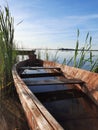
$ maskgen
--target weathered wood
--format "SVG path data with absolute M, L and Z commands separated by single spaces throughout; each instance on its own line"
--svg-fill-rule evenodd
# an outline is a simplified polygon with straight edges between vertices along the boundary
M 27 69 L 31 70 L 42 69 L 51 69 L 62 70 L 58 67 L 32 67 L 29 66 L 25 67 L 21 67 L 19 68 L 24 70 Z
M 14 67 L 13 71 L 13 75 L 14 81 L 16 88 L 18 94 L 22 105 L 28 120 L 30 127 L 31 130 L 37 130 L 35 129 L 42 130 L 63 130 L 63 129 L 59 124 L 46 109 L 42 104 L 37 98 L 37 96 L 42 98 L 43 101 L 44 96 L 48 98 L 50 96 L 51 99 L 55 98 L 54 94 L 55 93 L 50 92 L 46 93 L 37 93 L 36 96 L 35 95 L 31 92 L 27 86 L 22 80 L 17 72 L 21 73 L 20 72 L 20 71 L 21 70 L 28 69 L 50 69 L 56 72 L 60 71 L 60 72 L 62 71 L 64 76 L 66 79 L 63 78 L 59 80 L 44 80 L 42 81 L 34 80 L 28 85 L 48 85 L 67 84 L 72 84 L 71 88 L 72 86 L 76 87 L 80 89 L 90 96 L 96 103 L 98 106 L 98 74 L 92 73 L 88 71 L 83 70 L 72 67 L 62 65 L 54 62 L 42 61 L 37 59 L 37 62 L 41 67 L 28 67 L 30 68 L 22 67 L 27 65 L 29 66 L 31 65 L 35 65 L 36 61 L 36 59 L 32 60 L 34 58 L 31 58 L 29 63 L 28 64 L 24 64 L 24 62 L 21 63 L 23 64 L 18 64 L 17 69 Z M 56 92 L 56 96 L 60 95 L 60 97 L 55 97 L 58 98 L 67 98 L 66 95 L 68 94 L 71 96 L 81 96 L 79 95 L 73 95 L 73 92 L 63 93 L 63 91 L 59 91 L 61 92 Z M 82 83 L 82 86 L 85 86 L 85 88 L 83 87 L 82 89 L 81 85 Z M 19 66 L 20 68 L 20 70 L 19 70 Z M 30 62 L 31 64 L 29 65 Z M 58 68 L 60 69 L 55 69 Z M 41 66 L 45 66 L 43 67 Z M 76 94 L 75 92 L 74 94 Z
M 77 87 L 87 94 L 98 106 L 98 73 L 91 72 L 86 70 L 73 67 L 65 65 L 62 65 L 58 63 L 48 61 L 44 61 L 43 64 L 44 67 L 52 67 L 50 66 L 55 67 L 60 67 L 61 69 L 61 70 L 66 78 L 71 78 L 80 79 L 86 83 L 82 85 L 84 87 L 82 87 L 79 85 L 75 86 Z
M 18 55 L 27 55 L 32 54 L 34 50 L 16 50 L 17 53 L 18 51 Z
M 56 72 L 58 73 L 40 73 L 28 74 L 20 74 L 20 77 L 23 78 L 31 78 L 44 77 L 49 77 L 58 76 L 62 76 L 62 73 Z
M 85 82 L 79 79 L 67 79 L 63 77 L 63 78 L 60 79 L 60 81 L 64 82 L 66 84 L 82 84 L 80 85 L 85 84 Z
M 25 83 L 29 86 L 34 86 L 47 85 L 58 85 L 71 84 L 81 84 L 82 83 L 83 85 L 84 82 L 79 80 L 71 79 L 66 79 L 62 81 L 63 80 L 53 79 L 49 79 L 45 80 L 38 80 L 40 81 L 36 80 L 31 80 L 33 81 L 28 83 L 28 82 Z
M 31 130 L 63 130 L 63 129 L 59 124 L 51 115 L 40 102 L 35 96 L 28 88 L 21 79 L 18 74 L 14 65 L 12 72 L 14 81 L 16 88 L 18 94 L 22 105 L 26 115 L 29 125 Z

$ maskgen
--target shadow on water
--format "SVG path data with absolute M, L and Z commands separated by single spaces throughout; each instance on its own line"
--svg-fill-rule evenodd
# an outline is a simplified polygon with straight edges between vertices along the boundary
M 62 126 L 65 130 L 88 130 L 86 129 L 93 130 L 97 130 L 98 128 L 98 108 L 85 94 L 77 90 L 71 89 L 65 89 L 66 88 L 63 84 L 60 91 L 60 85 L 55 85 L 53 88 L 52 84 L 51 86 L 29 86 L 29 87 L 32 91 L 35 90 L 36 90 L 34 94 L 36 95 L 36 96 L 42 103 L 46 108 L 53 116 Z M 56 88 L 57 86 L 57 90 L 55 90 Z M 52 89 L 54 88 L 54 90 Z M 64 87 L 64 90 L 63 89 Z
M 78 97 L 74 97 L 73 95 L 73 97 L 69 95 L 67 95 L 67 98 L 59 99 L 57 97 L 57 100 L 53 100 L 49 101 L 45 99 L 45 101 L 43 100 L 42 102 L 43 104 L 48 110 L 55 118 L 63 127 L 66 130 L 88 130 L 86 129 L 93 130 L 97 130 L 98 128 L 98 108 L 87 96 L 82 94 L 82 96 Z M 60 97 L 60 95 L 57 96 Z M 40 101 L 40 98 L 39 99 Z

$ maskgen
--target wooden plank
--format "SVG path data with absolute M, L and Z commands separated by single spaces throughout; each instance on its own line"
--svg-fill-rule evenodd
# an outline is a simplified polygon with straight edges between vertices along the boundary
M 85 82 L 79 79 L 71 79 L 61 78 L 60 81 L 64 82 L 66 84 L 84 84 Z
M 28 74 L 20 74 L 20 77 L 23 78 L 32 78 L 43 77 L 47 77 L 58 76 L 62 76 L 62 73 L 56 72 L 58 73 L 40 73 Z
M 61 69 L 58 67 L 33 67 L 27 66 L 29 67 L 21 67 L 19 68 L 24 70 L 27 69 L 31 70 L 42 69 L 55 69 L 60 71 Z
M 57 79 L 49 79 L 47 80 L 38 80 L 40 81 L 36 80 L 32 80 L 32 82 L 26 83 L 28 86 L 34 86 L 47 85 L 59 85 L 62 84 L 60 85 L 69 84 L 83 84 L 84 82 L 79 80 L 78 82 L 78 80 L 70 79 L 66 79 L 62 81 Z
M 17 53 L 18 51 L 18 55 L 28 55 L 33 53 L 33 50 L 16 50 Z
M 83 92 L 77 89 L 69 89 L 65 90 L 61 90 L 57 91 L 59 90 L 55 91 L 43 92 L 38 93 L 34 93 L 41 102 L 50 102 L 60 100 L 74 98 L 84 97 L 85 95 Z
M 26 81 L 25 84 L 26 82 L 27 86 L 34 86 L 47 85 L 52 85 L 65 84 L 63 82 L 56 79 L 49 79 L 45 80 L 47 79 L 41 80 L 35 80 L 37 79 L 30 81 L 31 82 Z

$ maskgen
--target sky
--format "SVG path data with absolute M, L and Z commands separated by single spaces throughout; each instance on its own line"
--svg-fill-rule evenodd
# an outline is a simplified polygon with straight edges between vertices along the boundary
M 82 47 L 83 46 L 85 42 L 85 38 L 88 32 L 89 32 L 90 36 L 92 36 L 92 48 L 94 49 L 98 49 L 98 0 L 7 0 L 11 14 L 12 17 L 14 17 L 15 38 L 15 41 L 18 45 L 18 47 L 29 49 L 34 48 L 75 48 L 77 37 L 77 32 L 78 28 L 80 32 L 79 41 L 80 47 Z M 3 8 L 6 4 L 6 0 L 0 0 L 0 4 Z

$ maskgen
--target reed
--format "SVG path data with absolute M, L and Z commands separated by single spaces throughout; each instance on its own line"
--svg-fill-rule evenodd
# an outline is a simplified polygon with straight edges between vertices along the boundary
M 50 58 L 49 53 L 47 48 L 46 47 L 45 54 L 45 58 L 44 59 L 48 61 L 50 60 Z
M 81 31 L 77 30 L 77 36 L 76 45 L 74 53 L 74 55 L 67 61 L 65 57 L 63 63 L 64 64 L 70 65 L 71 62 L 72 66 L 79 68 L 83 68 L 88 62 L 89 66 L 89 70 L 95 72 L 97 72 L 98 64 L 98 58 L 95 60 L 94 61 L 95 56 L 93 54 L 91 50 L 92 50 L 92 38 L 89 34 L 89 31 L 87 34 L 85 39 L 85 43 L 82 48 L 79 48 L 79 40 L 80 32 Z
M 74 56 L 74 65 L 76 68 L 77 64 L 77 59 L 78 53 L 79 41 L 78 39 L 79 35 L 79 29 L 77 32 L 77 39 L 75 51 Z M 71 59 L 72 59 L 72 58 L 71 57 Z
M 39 50 L 35 53 L 37 54 L 37 58 L 40 59 L 41 59 L 41 51 Z
M 59 51 L 58 49 L 52 58 L 52 61 L 57 62 L 59 62 L 59 54 L 58 56 Z
M 16 54 L 17 52 L 15 51 L 14 36 L 14 20 L 11 16 L 9 9 L 9 7 L 7 6 L 5 7 L 3 8 L 5 9 L 0 8 L 0 71 L 1 69 L 0 74 L 0 87 L 3 88 L 7 88 L 11 87 L 13 81 L 12 78 L 12 67 L 15 62 Z M 9 90 L 8 88 L 7 90 Z

